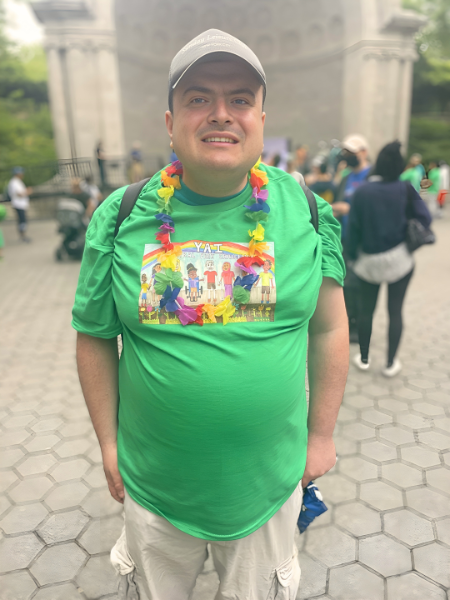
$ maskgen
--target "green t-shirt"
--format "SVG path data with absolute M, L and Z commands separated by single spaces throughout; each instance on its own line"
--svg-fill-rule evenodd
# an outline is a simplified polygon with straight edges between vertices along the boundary
M 409 181 L 416 191 L 420 191 L 420 185 L 422 176 L 418 168 L 414 167 L 415 168 L 410 168 L 406 170 L 401 174 L 399 179 L 402 181 Z
M 110 195 L 95 212 L 89 226 L 73 314 L 73 327 L 78 331 L 95 337 L 110 338 L 123 333 L 123 349 L 119 366 L 119 388 L 120 392 L 118 442 L 119 468 L 130 496 L 143 507 L 168 519 L 177 528 L 196 537 L 212 540 L 238 539 L 248 535 L 267 522 L 293 492 L 304 472 L 307 442 L 307 410 L 305 380 L 308 323 L 314 312 L 323 276 L 332 277 L 342 286 L 344 274 L 339 225 L 332 215 L 332 208 L 318 197 L 319 235 L 312 227 L 307 199 L 294 178 L 275 168 L 262 166 L 269 176 L 270 219 L 265 225 L 268 246 L 263 259 L 270 260 L 274 286 L 268 303 L 261 304 L 261 284 L 255 285 L 248 306 L 238 309 L 226 325 L 206 321 L 204 325 L 181 326 L 175 314 L 155 309 L 160 299 L 153 290 L 142 299 L 141 287 L 144 275 L 151 282 L 157 253 L 154 236 L 161 221 L 155 220 L 159 173 L 144 187 L 130 216 L 124 221 L 115 240 L 112 236 L 124 187 Z M 237 275 L 246 275 L 235 267 L 236 258 L 245 256 L 249 240 L 247 230 L 257 224 L 246 219 L 244 205 L 253 203 L 249 185 L 240 194 L 219 203 L 190 206 L 172 198 L 175 231 L 171 241 L 183 248 L 178 267 L 185 282 L 180 295 L 190 305 L 207 302 L 213 290 L 219 303 L 233 280 L 225 275 L 231 269 Z M 198 276 L 198 300 L 190 301 L 189 274 Z M 215 290 L 207 287 L 205 271 L 217 273 Z
M 438 168 L 434 168 L 430 170 L 428 174 L 428 178 L 432 181 L 432 184 L 428 189 L 429 192 L 437 194 L 440 190 L 440 169 Z

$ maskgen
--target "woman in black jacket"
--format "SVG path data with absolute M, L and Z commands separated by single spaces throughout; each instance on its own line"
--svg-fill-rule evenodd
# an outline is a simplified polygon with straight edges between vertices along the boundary
M 432 218 L 425 204 L 419 195 L 409 183 L 399 181 L 399 177 L 404 169 L 404 161 L 401 155 L 399 142 L 394 142 L 387 145 L 380 151 L 373 174 L 368 181 L 356 190 L 353 199 L 349 219 L 347 238 L 347 252 L 350 259 L 354 261 L 352 267 L 359 279 L 358 328 L 360 352 L 354 359 L 354 364 L 361 370 L 369 369 L 369 348 L 372 329 L 372 320 L 376 305 L 380 284 L 384 282 L 388 284 L 388 303 L 389 323 L 387 364 L 382 373 L 389 378 L 395 375 L 401 370 L 401 363 L 396 357 L 402 331 L 402 308 L 407 288 L 413 274 L 414 260 L 406 245 L 407 218 L 417 218 L 424 227 L 429 227 Z

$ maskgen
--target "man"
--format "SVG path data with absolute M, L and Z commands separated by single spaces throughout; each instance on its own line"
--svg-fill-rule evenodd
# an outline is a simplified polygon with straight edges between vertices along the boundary
M 341 155 L 351 172 L 343 177 L 337 191 L 332 207 L 334 216 L 340 220 L 342 240 L 345 245 L 349 213 L 353 196 L 357 188 L 368 179 L 371 167 L 368 157 L 368 145 L 366 139 L 360 135 L 350 135 L 345 138 L 342 144 L 342 151 Z M 357 320 L 357 281 L 346 259 L 347 275 L 345 282 L 344 292 L 349 324 L 350 343 L 358 343 Z
M 32 192 L 32 187 L 26 187 L 23 182 L 24 174 L 24 169 L 21 167 L 15 167 L 13 170 L 13 176 L 9 182 L 8 187 L 8 194 L 11 200 L 11 206 L 15 209 L 17 214 L 19 235 L 22 241 L 28 243 L 32 240 L 26 235 L 27 225 L 27 217 L 26 213 L 29 207 L 29 196 Z
M 188 43 L 173 59 L 169 76 L 169 108 L 165 120 L 173 148 L 182 164 L 171 168 L 181 174 L 183 187 L 161 188 L 160 178 L 167 180 L 167 172 L 155 176 L 141 192 L 135 207 L 114 238 L 115 221 L 124 190 L 113 193 L 97 210 L 89 227 L 72 322 L 78 332 L 77 359 L 82 388 L 101 447 L 105 472 L 112 497 L 125 504 L 125 534 L 113 555 L 123 548 L 130 566 L 123 568 L 138 586 L 141 600 L 187 600 L 203 567 L 209 543 L 221 584 L 216 598 L 263 599 L 286 592 L 294 598 L 301 578 L 293 538 L 301 506 L 303 487 L 335 466 L 336 457 L 332 434 L 344 389 L 348 364 L 348 330 L 342 291 L 344 271 L 338 227 L 327 204 L 318 198 L 319 232 L 313 228 L 307 199 L 293 177 L 275 168 L 260 166 L 256 176 L 253 168 L 262 152 L 266 82 L 263 68 L 254 53 L 239 40 L 218 30 L 209 30 Z M 277 257 L 277 301 L 273 320 L 246 322 L 233 318 L 235 308 L 229 295 L 213 309 L 215 317 L 202 327 L 139 323 L 135 310 L 142 265 L 149 257 L 152 225 L 170 233 L 175 253 L 179 243 L 191 260 L 200 241 L 212 243 L 228 257 L 236 246 L 248 245 L 249 262 L 263 260 L 251 244 L 264 255 L 266 241 Z M 263 242 L 247 241 L 249 223 L 255 237 L 262 229 L 245 216 L 256 192 L 272 206 Z M 159 209 L 167 189 L 173 193 L 170 216 Z M 310 403 L 308 412 L 304 383 L 309 330 L 308 356 Z M 163 253 L 158 255 L 167 278 L 174 277 Z M 118 361 L 116 335 L 123 334 L 124 351 Z

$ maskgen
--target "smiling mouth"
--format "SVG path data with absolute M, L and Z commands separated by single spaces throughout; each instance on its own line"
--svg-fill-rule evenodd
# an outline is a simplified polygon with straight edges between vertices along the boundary
M 204 139 L 202 141 L 206 143 L 216 142 L 230 144 L 234 144 L 238 143 L 237 141 L 231 138 L 228 137 L 224 137 L 212 136 Z

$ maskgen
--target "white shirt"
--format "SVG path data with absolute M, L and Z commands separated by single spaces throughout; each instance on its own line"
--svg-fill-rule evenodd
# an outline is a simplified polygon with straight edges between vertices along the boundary
M 26 187 L 22 180 L 18 177 L 14 176 L 10 181 L 8 185 L 8 192 L 11 199 L 11 204 L 14 208 L 27 210 L 29 206 L 29 199 L 26 193 Z M 24 193 L 25 191 L 25 195 L 21 195 Z

